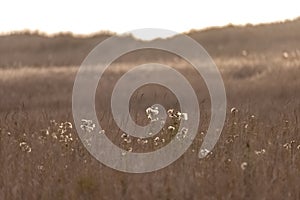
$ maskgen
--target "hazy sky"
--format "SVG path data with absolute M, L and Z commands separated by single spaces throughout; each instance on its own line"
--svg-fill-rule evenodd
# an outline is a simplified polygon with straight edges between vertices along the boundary
M 1 0 L 0 23 L 0 32 L 5 32 L 28 29 L 33 30 L 38 30 L 49 33 L 65 31 L 70 31 L 79 34 L 85 34 L 95 32 L 102 30 L 108 30 L 119 33 L 140 28 L 160 28 L 169 29 L 178 32 L 184 32 L 193 29 L 198 29 L 211 26 L 222 26 L 230 23 L 237 24 L 253 23 L 270 22 L 279 20 L 290 19 L 300 16 L 300 0 L 271 1 L 263 0 L 241 1 L 243 0 L 205 0 L 193 0 L 176 1 L 162 0 L 150 0 L 146 1 L 138 0 L 87 0 L 83 1 L 75 0 L 66 1 L 60 0 Z

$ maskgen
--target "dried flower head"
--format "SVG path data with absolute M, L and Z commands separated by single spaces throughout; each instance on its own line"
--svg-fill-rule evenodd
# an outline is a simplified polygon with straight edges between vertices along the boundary
M 185 138 L 188 132 L 188 129 L 184 127 L 183 127 L 179 133 L 177 133 L 176 137 L 177 139 L 181 139 Z
M 168 130 L 173 131 L 175 130 L 175 127 L 173 126 L 168 126 Z
M 31 148 L 25 141 L 24 141 L 20 143 L 19 146 L 23 152 L 25 152 L 30 153 L 32 149 Z
M 265 153 L 267 151 L 264 149 L 260 149 L 262 150 L 256 150 L 254 151 L 256 155 L 260 155 Z
M 232 107 L 230 111 L 232 114 L 236 114 L 238 111 L 238 109 L 234 107 L 233 108 Z
M 167 112 L 169 117 L 171 118 L 175 117 L 175 114 L 174 109 L 169 109 Z
M 207 149 L 201 149 L 199 153 L 199 154 L 202 158 L 205 157 L 210 153 L 212 153 Z
M 187 121 L 188 119 L 188 114 L 186 113 L 182 113 L 178 112 L 179 120 L 182 120 L 180 119 Z
M 94 130 L 95 126 L 95 125 L 92 120 L 83 119 L 81 120 L 81 124 L 80 128 L 85 131 L 88 132 L 92 132 Z
M 247 162 L 243 162 L 242 164 L 241 162 L 241 169 L 244 170 L 245 170 L 248 165 Z
M 150 118 L 151 122 L 157 121 L 159 120 L 158 117 L 159 111 L 157 106 L 150 106 L 152 107 L 148 107 L 146 110 L 146 114 L 149 120 Z
M 128 134 L 124 133 L 121 135 L 121 138 L 128 138 L 130 136 Z

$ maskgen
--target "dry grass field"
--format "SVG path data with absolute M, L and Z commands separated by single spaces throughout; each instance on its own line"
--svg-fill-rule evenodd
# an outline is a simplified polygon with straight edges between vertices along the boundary
M 69 63 L 64 66 L 54 63 L 52 67 L 48 64 L 33 66 L 34 58 L 24 66 L 9 67 L 10 62 L 8 57 L 0 70 L 0 199 L 271 199 L 300 199 L 300 131 L 300 51 L 295 48 L 287 49 L 279 45 L 275 52 L 266 50 L 262 47 L 250 51 L 245 46 L 238 48 L 233 46 L 231 54 L 222 53 L 223 49 L 212 55 L 223 77 L 228 101 L 226 122 L 220 138 L 212 152 L 204 159 L 198 159 L 198 152 L 209 123 L 210 115 L 210 101 L 207 89 L 201 77 L 183 60 L 176 58 L 161 62 L 178 69 L 192 84 L 199 100 L 199 107 L 201 111 L 201 118 L 199 133 L 191 146 L 183 156 L 171 165 L 161 170 L 143 174 L 130 174 L 119 172 L 103 165 L 91 156 L 82 144 L 75 130 L 72 115 L 72 89 L 79 63 Z M 143 59 L 133 62 L 124 62 L 120 61 L 113 64 L 99 84 L 96 101 L 97 115 L 109 138 L 122 148 L 131 148 L 135 151 L 147 151 L 161 148 L 164 144 L 157 144 L 153 136 L 147 144 L 140 144 L 132 137 L 132 143 L 125 142 L 121 132 L 113 121 L 110 109 L 110 97 L 114 84 L 123 73 L 135 64 L 142 63 Z M 144 111 L 148 106 L 158 102 L 168 108 L 180 109 L 174 95 L 166 89 L 158 86 L 145 86 L 138 89 L 131 98 L 130 109 L 133 119 L 142 124 L 148 122 Z M 165 128 L 163 137 L 170 138 L 170 132 Z M 138 55 L 128 55 L 132 58 Z M 154 59 L 150 55 L 148 60 Z M 209 52 L 215 51 L 212 47 Z

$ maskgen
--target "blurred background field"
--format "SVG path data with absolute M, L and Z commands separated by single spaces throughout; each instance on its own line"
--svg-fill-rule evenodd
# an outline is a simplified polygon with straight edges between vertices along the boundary
M 299 34 L 300 30 L 300 19 L 296 19 L 270 24 L 238 26 L 229 25 L 225 27 L 215 28 L 209 28 L 202 30 L 192 30 L 186 34 L 200 43 L 208 52 L 214 58 L 226 58 L 239 57 L 243 55 L 256 56 L 263 59 L 268 59 L 269 56 L 273 58 L 275 56 L 280 58 L 283 52 L 287 52 L 291 59 L 299 56 L 300 52 L 299 48 L 300 44 Z M 69 66 L 80 65 L 83 60 L 86 56 L 96 45 L 114 34 L 109 32 L 100 32 L 88 36 L 78 35 L 74 35 L 71 33 L 62 33 L 47 35 L 37 32 L 25 31 L 20 32 L 13 32 L 9 35 L 4 35 L 0 36 L 0 67 L 36 66 Z M 142 57 L 133 56 L 129 56 L 122 60 L 126 62 L 135 62 L 139 60 L 145 61 L 154 57 L 157 59 L 168 60 L 173 58 L 159 52 L 146 52 Z M 122 37 L 127 37 L 132 46 L 140 42 L 135 40 L 131 35 Z M 164 43 L 163 40 L 158 39 L 153 42 L 159 42 Z M 111 52 L 108 48 L 107 53 Z

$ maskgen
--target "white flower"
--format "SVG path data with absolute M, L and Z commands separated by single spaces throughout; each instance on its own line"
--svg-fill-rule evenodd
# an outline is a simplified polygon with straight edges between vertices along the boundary
M 72 129 L 73 127 L 72 123 L 70 122 L 64 122 L 64 127 L 67 128 Z
M 260 149 L 262 150 L 256 150 L 255 153 L 257 155 L 264 154 L 266 152 L 265 149 Z
M 124 138 L 124 142 L 128 143 L 127 144 L 131 143 L 131 139 L 129 138 Z
M 159 113 L 158 107 L 150 106 L 152 107 L 148 107 L 146 110 L 147 117 L 153 122 L 154 121 L 158 121 L 158 117 L 157 116 Z
M 19 144 L 19 148 L 20 147 L 22 151 L 29 153 L 30 153 L 32 149 L 31 148 L 26 142 L 22 142 Z
M 186 113 L 180 113 L 179 118 L 180 119 L 182 119 L 186 121 L 188 120 L 188 114 Z
M 174 109 L 169 109 L 167 112 L 169 117 L 171 118 L 174 117 Z
M 248 164 L 246 163 L 248 162 L 245 162 L 241 163 L 241 169 L 244 170 L 245 170 Z
M 138 144 L 141 144 L 142 140 L 141 138 L 138 138 L 137 141 Z
M 149 137 L 150 136 L 154 134 L 151 132 L 148 133 Z
M 148 140 L 142 140 L 143 145 L 144 144 L 147 144 L 148 142 Z
M 290 143 L 286 143 L 282 146 L 286 149 L 291 149 L 291 147 Z
M 185 138 L 188 132 L 188 129 L 184 127 L 183 127 L 180 132 L 176 135 L 177 139 L 181 139 Z
M 160 138 L 158 137 L 157 136 L 154 140 L 154 145 L 156 145 L 157 146 Z
M 89 132 L 93 131 L 95 127 L 95 125 L 92 120 L 82 119 L 81 122 L 82 123 L 80 127 L 82 130 Z
M 209 154 L 211 152 L 207 149 L 201 149 L 199 153 L 199 154 L 201 157 L 202 158 L 203 158 Z
M 159 137 L 156 137 L 154 140 L 154 142 L 158 142 L 159 141 Z
M 146 140 L 144 140 L 140 138 L 138 138 L 137 141 L 138 144 L 147 144 L 148 142 L 148 140 L 144 139 Z
M 185 137 L 188 131 L 188 129 L 184 127 L 181 129 L 181 131 L 184 135 Z
M 238 112 L 238 109 L 234 107 L 230 109 L 232 110 L 230 111 L 233 115 L 234 114 Z

